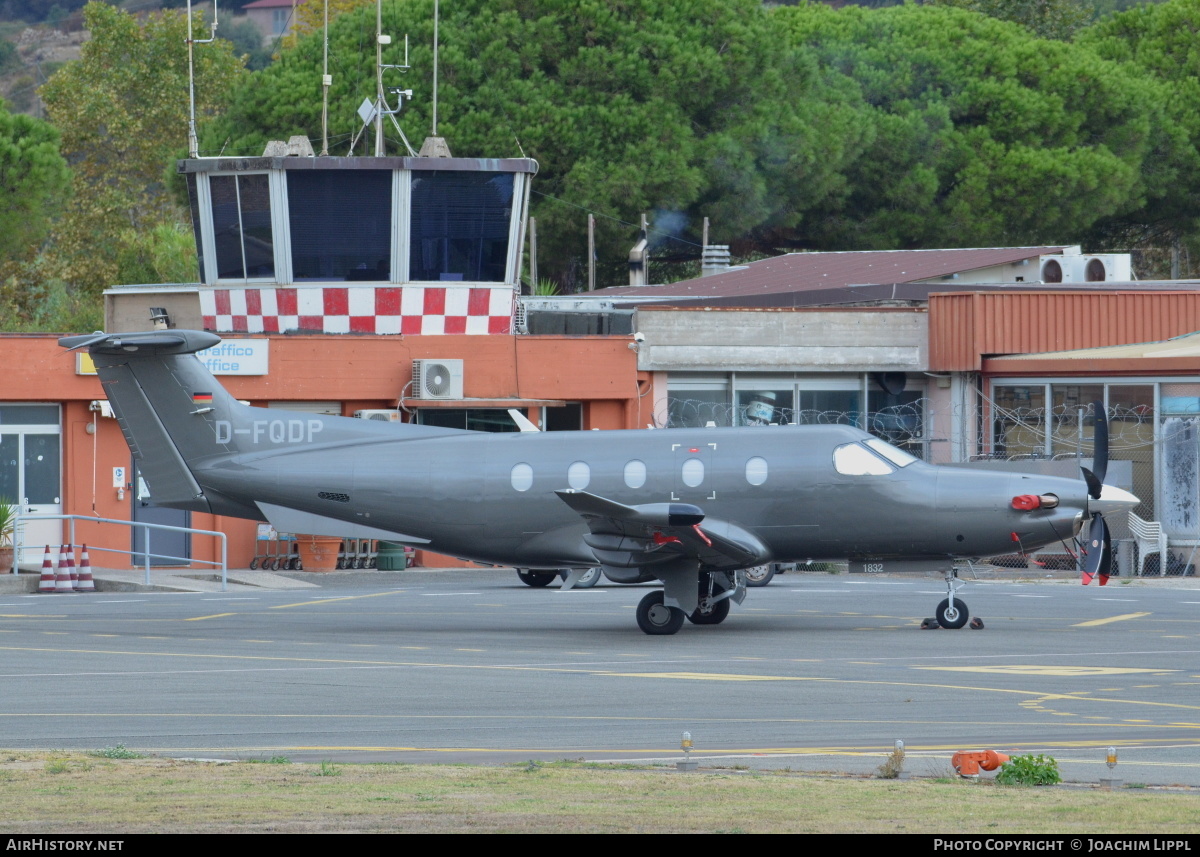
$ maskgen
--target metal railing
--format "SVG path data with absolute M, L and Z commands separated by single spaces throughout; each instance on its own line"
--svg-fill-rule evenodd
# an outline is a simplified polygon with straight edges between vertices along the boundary
M 188 565 L 196 563 L 220 569 L 221 591 L 227 591 L 227 535 L 223 532 L 153 523 L 67 514 L 48 515 L 17 515 L 14 524 L 14 557 L 11 572 L 16 575 L 20 556 L 25 548 L 23 526 L 24 522 L 59 520 L 69 522 L 68 542 L 72 548 L 78 544 L 76 538 L 76 522 L 81 521 L 93 524 L 110 524 L 143 528 L 142 549 L 138 551 L 130 551 L 94 546 L 89 551 L 129 556 L 131 567 L 137 568 L 136 558 L 140 559 L 145 571 L 144 584 L 151 585 L 151 557 L 161 560 L 178 560 Z M 218 539 L 220 547 L 220 560 L 203 560 L 159 553 L 150 551 L 150 529 L 201 535 L 212 536 Z

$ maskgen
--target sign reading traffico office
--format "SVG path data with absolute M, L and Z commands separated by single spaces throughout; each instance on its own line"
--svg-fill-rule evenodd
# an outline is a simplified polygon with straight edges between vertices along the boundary
M 268 374 L 270 341 L 266 339 L 232 339 L 226 340 L 211 348 L 196 352 L 196 356 L 213 375 L 243 375 L 248 376 Z M 96 370 L 90 355 L 85 352 L 76 352 L 76 375 L 97 375 Z
M 196 356 L 205 367 L 214 375 L 268 375 L 270 341 L 266 339 L 228 339 L 210 348 L 196 352 Z

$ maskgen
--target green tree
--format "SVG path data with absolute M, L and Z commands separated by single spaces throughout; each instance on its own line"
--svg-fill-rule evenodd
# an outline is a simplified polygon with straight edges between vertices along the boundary
M 57 131 L 47 123 L 24 115 L 10 113 L 0 100 L 0 261 L 33 256 L 48 233 L 52 219 L 64 201 L 71 178 L 66 162 L 59 151 L 59 137 Z
M 1200 27 L 1200 0 L 1172 0 L 1160 4 L 1140 6 L 1105 19 L 1079 34 L 1077 42 L 1109 60 L 1123 63 L 1134 70 L 1159 80 L 1168 94 L 1165 107 L 1171 126 L 1187 138 L 1186 156 L 1170 158 L 1171 168 L 1141 208 L 1100 222 L 1096 240 L 1111 244 L 1172 246 L 1186 243 L 1200 251 L 1200 209 L 1195 198 L 1200 179 L 1200 61 L 1200 49 L 1194 35 Z M 1165 154 L 1157 160 L 1168 162 Z
M 163 223 L 187 222 L 166 188 L 164 177 L 173 159 L 185 150 L 188 124 L 187 21 L 183 13 L 172 11 L 153 14 L 141 22 L 124 12 L 98 1 L 85 6 L 85 19 L 93 37 L 83 46 L 81 59 L 61 68 L 40 90 L 49 116 L 62 133 L 62 147 L 74 170 L 74 196 L 55 235 L 54 253 L 60 275 L 75 286 L 95 294 L 109 285 L 125 281 L 121 268 L 129 269 L 129 239 Z M 198 122 L 217 114 L 243 69 L 229 42 L 220 40 L 196 48 L 196 107 Z
M 1186 137 L 1164 111 L 1170 94 L 1158 81 L 1127 66 L 1103 60 L 1088 48 L 1036 38 L 1017 26 L 956 9 L 911 5 L 874 10 L 851 6 L 838 10 L 814 5 L 777 10 L 776 18 L 798 44 L 815 53 L 827 78 L 843 77 L 876 129 L 873 141 L 846 173 L 851 190 L 843 206 L 833 207 L 808 235 L 814 246 L 832 249 L 1002 245 L 1077 241 L 1100 221 L 1134 211 L 1177 179 L 1190 154 Z
M 59 137 L 54 128 L 42 121 L 20 114 L 11 114 L 0 100 L 0 306 L 5 307 L 7 316 L 26 316 L 40 298 L 40 290 L 28 278 L 29 269 L 50 229 L 53 218 L 61 208 L 70 186 L 70 173 L 59 151 Z
M 1064 40 L 1070 40 L 1078 30 L 1087 25 L 1096 15 L 1095 7 L 1090 3 L 1079 0 L 926 0 L 932 5 L 964 9 L 1020 25 L 1041 38 Z
M 844 190 L 839 168 L 864 142 L 858 114 L 810 95 L 815 82 L 813 64 L 786 43 L 758 0 L 494 0 L 465 0 L 441 6 L 438 132 L 459 156 L 529 156 L 540 162 L 532 212 L 539 220 L 540 269 L 569 290 L 578 288 L 586 254 L 586 210 L 598 212 L 598 256 L 623 260 L 637 231 L 610 218 L 634 224 L 642 212 L 683 213 L 683 235 L 696 243 L 702 216 L 712 217 L 714 242 L 797 225 Z M 320 141 L 320 33 L 308 37 L 238 89 L 228 113 L 204 134 L 205 149 L 259 155 L 266 140 L 301 133 Z M 344 11 L 330 25 L 331 102 L 330 113 L 331 152 L 343 155 L 360 123 L 355 111 L 363 98 L 374 96 L 374 7 Z M 403 61 L 402 36 L 409 34 L 411 73 L 388 72 L 387 84 L 415 90 L 400 119 L 415 148 L 431 127 L 432 1 L 402 0 L 384 5 L 384 30 L 394 38 L 384 62 Z M 404 152 L 393 139 L 388 152 Z

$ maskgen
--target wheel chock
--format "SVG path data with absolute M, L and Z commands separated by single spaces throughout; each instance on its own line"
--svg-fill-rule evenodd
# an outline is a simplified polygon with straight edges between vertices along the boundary
M 941 628 L 936 618 L 928 617 L 923 619 L 920 625 L 920 629 L 925 630 L 935 630 Z
M 960 751 L 954 754 L 951 760 L 951 765 L 958 774 L 963 777 L 978 777 L 980 769 L 988 771 L 994 771 L 1009 760 L 1009 756 L 992 750 L 984 751 Z
M 985 627 L 983 621 L 978 617 L 973 617 L 969 622 L 969 628 L 976 630 L 981 630 Z

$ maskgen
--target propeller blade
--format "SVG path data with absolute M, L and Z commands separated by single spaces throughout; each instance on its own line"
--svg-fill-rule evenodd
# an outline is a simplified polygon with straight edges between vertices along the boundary
M 1092 471 L 1095 477 L 1101 484 L 1105 481 L 1109 456 L 1109 430 L 1106 410 L 1102 402 L 1098 401 L 1093 403 L 1093 408 L 1095 416 L 1093 442 L 1093 464 Z
M 1099 500 L 1101 496 L 1103 486 L 1102 483 L 1092 471 L 1085 467 L 1079 467 L 1087 486 L 1088 494 L 1092 499 Z
M 1111 572 L 1112 558 L 1110 533 L 1102 514 L 1097 513 L 1093 515 L 1089 529 L 1084 568 L 1082 574 L 1082 585 L 1088 585 L 1098 574 L 1100 578 L 1100 585 L 1106 585 Z

